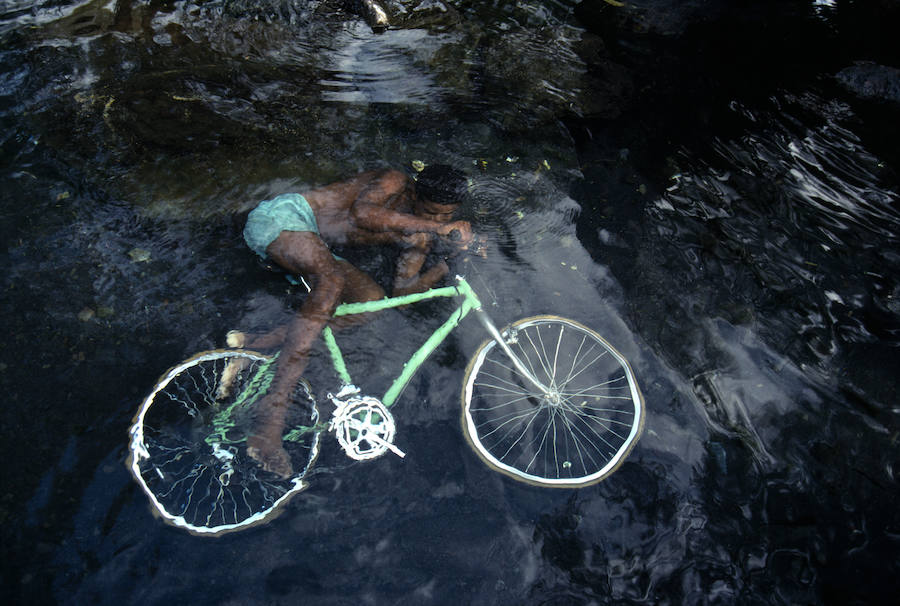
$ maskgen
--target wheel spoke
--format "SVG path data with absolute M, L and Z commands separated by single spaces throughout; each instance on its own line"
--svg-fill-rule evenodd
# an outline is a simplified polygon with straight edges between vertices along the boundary
M 562 383 L 562 387 L 563 386 L 567 385 L 572 378 L 574 371 L 579 359 L 579 357 L 587 339 L 588 334 L 582 334 L 581 339 L 578 345 L 577 349 L 572 355 L 572 362 L 566 377 Z
M 476 407 L 472 407 L 469 409 L 473 412 L 485 412 L 498 410 L 502 408 L 516 404 L 522 401 L 531 399 L 533 396 L 529 395 L 525 395 L 519 397 L 491 407 L 482 408 Z M 486 396 L 495 396 L 499 394 L 483 394 Z
M 545 351 L 543 354 L 543 339 L 542 341 L 540 330 L 536 329 L 535 331 L 536 337 L 541 346 L 540 352 L 530 333 L 526 331 L 525 333 L 528 340 L 546 376 L 552 380 L 552 375 L 550 370 L 547 365 L 547 357 Z
M 531 357 L 526 351 L 524 347 L 522 346 L 520 341 L 518 344 L 518 348 L 521 354 L 520 359 L 524 359 L 527 363 L 528 368 L 532 376 L 537 377 L 538 373 L 535 368 L 532 362 Z M 517 372 L 512 368 L 504 365 L 514 376 Z M 494 362 L 498 364 L 500 362 Z
M 617 447 L 612 444 L 581 416 L 576 414 L 576 420 L 581 421 L 590 432 L 599 440 L 608 446 L 613 453 L 616 451 Z M 577 426 L 574 421 L 570 421 L 567 416 L 567 422 L 569 422 L 572 432 L 576 431 L 581 435 L 587 439 L 588 437 L 584 432 L 584 430 Z M 617 434 L 608 427 L 604 427 L 607 431 L 623 441 L 625 438 Z M 598 452 L 602 452 L 595 443 L 591 442 L 592 444 Z
M 536 414 L 531 416 L 528 421 L 523 428 L 518 438 L 516 438 L 506 451 L 500 458 L 501 460 L 505 460 L 514 447 L 515 447 L 520 443 L 522 439 L 529 430 L 535 419 L 537 416 Z
M 560 325 L 559 329 L 559 333 L 553 359 L 551 379 L 551 387 L 557 387 L 556 374 L 559 351 L 562 341 L 563 334 L 564 330 L 564 326 Z
M 525 388 L 522 384 L 514 382 L 515 381 L 505 379 L 491 373 L 484 371 L 482 374 L 499 382 L 507 385 L 510 387 L 509 391 L 523 393 L 525 392 Z M 500 389 L 500 386 L 494 386 L 486 383 L 485 386 Z M 509 368 L 506 369 L 515 376 L 515 371 Z
M 584 364 L 579 371 L 572 375 L 567 383 L 573 380 L 579 376 L 584 372 L 589 369 L 602 358 L 608 354 L 608 351 L 603 350 L 594 358 L 591 361 Z M 592 348 L 585 353 L 588 354 L 593 350 L 593 345 Z
M 554 424 L 555 418 L 555 414 L 552 410 L 550 413 L 550 421 L 546 426 L 540 436 L 540 444 L 534 452 L 534 454 L 529 462 L 525 467 L 526 472 L 530 471 L 532 465 L 539 455 L 543 452 L 547 437 L 547 436 Z M 537 436 L 531 441 L 532 445 L 537 438 Z
M 518 421 L 530 417 L 529 424 L 537 414 L 538 411 L 521 413 L 515 412 L 509 414 L 491 418 L 483 423 L 478 427 L 488 427 L 493 426 L 500 421 L 493 429 L 481 435 L 482 438 L 487 438 L 491 436 L 496 432 L 513 423 L 512 430 L 518 425 Z M 496 443 L 504 442 L 509 433 L 503 435 Z

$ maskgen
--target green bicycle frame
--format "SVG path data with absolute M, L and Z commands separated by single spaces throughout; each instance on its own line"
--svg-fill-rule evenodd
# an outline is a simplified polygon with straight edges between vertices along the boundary
M 443 297 L 462 297 L 461 303 L 445 322 L 432 334 L 404 365 L 402 372 L 393 382 L 381 399 L 385 406 L 389 407 L 394 403 L 415 373 L 430 355 L 472 310 L 480 311 L 482 306 L 478 297 L 463 277 L 457 275 L 457 285 L 429 290 L 425 292 L 365 302 L 341 304 L 335 310 L 334 317 L 374 312 L 403 306 L 431 299 Z M 330 327 L 324 327 L 323 338 L 331 357 L 333 367 L 344 385 L 352 385 L 353 382 L 345 364 L 343 356 Z
M 401 373 L 392 383 L 380 401 L 387 407 L 392 406 L 413 376 L 431 354 L 471 311 L 475 310 L 483 326 L 506 354 L 511 362 L 540 392 L 549 395 L 551 390 L 538 381 L 511 350 L 497 328 L 483 310 L 479 298 L 463 277 L 457 276 L 457 285 L 429 290 L 425 292 L 365 302 L 341 304 L 335 309 L 334 317 L 374 312 L 394 308 L 441 297 L 462 297 L 461 303 L 449 317 L 412 355 L 404 365 Z M 256 398 L 269 365 L 265 364 L 258 372 L 247 393 L 255 394 L 249 398 L 242 396 L 236 403 L 219 413 L 213 423 L 215 430 L 206 441 L 227 442 L 226 433 L 232 426 L 231 413 L 235 406 L 249 404 Z M 341 351 L 330 327 L 326 326 L 322 334 L 334 368 L 344 387 L 354 385 L 348 371 Z M 314 427 L 296 427 L 284 436 L 284 440 L 293 440 L 303 436 L 308 431 L 322 429 Z

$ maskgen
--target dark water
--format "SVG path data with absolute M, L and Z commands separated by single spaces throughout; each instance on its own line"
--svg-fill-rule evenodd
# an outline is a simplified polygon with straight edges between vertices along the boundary
M 898 190 L 898 52 L 892 36 L 896 1 L 676 2 L 644 0 L 619 8 L 600 2 L 389 2 L 397 27 L 377 36 L 343 3 L 306 1 L 226 2 L 6 2 L 0 3 L 0 161 L 3 241 L 2 454 L 3 595 L 18 603 L 469 603 L 486 604 L 691 603 L 890 603 L 898 591 L 900 519 L 897 508 L 900 264 Z M 534 313 L 555 313 L 588 323 L 631 360 L 649 406 L 645 434 L 626 464 L 606 482 L 573 492 L 523 486 L 490 471 L 469 450 L 459 428 L 459 388 L 466 360 L 482 337 L 475 325 L 465 325 L 426 365 L 397 404 L 398 439 L 408 458 L 352 464 L 328 440 L 309 487 L 268 525 L 210 541 L 162 525 L 124 467 L 130 418 L 161 372 L 193 352 L 221 345 L 231 327 L 266 327 L 287 317 L 300 298 L 280 277 L 262 272 L 240 240 L 240 213 L 271 194 L 319 185 L 371 167 L 409 167 L 413 161 L 454 163 L 470 171 L 477 195 L 467 214 L 491 240 L 490 257 L 465 270 L 500 324 Z M 387 314 L 349 339 L 350 360 L 378 391 L 386 366 L 447 311 L 440 305 Z M 382 280 L 391 256 L 345 253 Z

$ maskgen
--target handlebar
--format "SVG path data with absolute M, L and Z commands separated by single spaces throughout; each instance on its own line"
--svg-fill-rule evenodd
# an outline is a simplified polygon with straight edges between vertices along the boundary
M 474 233 L 471 241 L 467 246 L 467 250 L 463 251 L 468 253 L 470 255 L 485 257 L 485 254 L 487 246 L 487 239 Z M 445 236 L 448 241 L 455 242 L 460 242 L 462 239 L 462 232 L 458 229 L 453 229 Z

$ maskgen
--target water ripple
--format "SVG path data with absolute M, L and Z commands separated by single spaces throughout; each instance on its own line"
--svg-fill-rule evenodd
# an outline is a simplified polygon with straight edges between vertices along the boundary
M 754 111 L 754 121 L 762 127 L 734 140 L 716 139 L 704 160 L 686 151 L 677 161 L 681 169 L 652 212 L 660 217 L 677 218 L 660 224 L 659 229 L 672 234 L 691 280 L 715 272 L 735 286 L 730 299 L 749 301 L 781 321 L 768 323 L 782 344 L 801 342 L 818 357 L 828 358 L 836 352 L 838 343 L 882 339 L 897 342 L 896 321 L 889 320 L 897 285 L 890 276 L 896 274 L 898 261 L 896 253 L 900 226 L 897 191 L 889 185 L 887 170 L 848 126 L 855 119 L 846 107 L 826 103 L 811 94 L 772 101 L 777 111 Z
M 428 71 L 422 64 L 421 59 L 435 51 L 440 42 L 440 37 L 430 36 L 426 30 L 406 30 L 390 31 L 381 35 L 373 34 L 369 28 L 360 21 L 349 25 L 337 36 L 331 48 L 321 54 L 326 75 L 318 82 L 323 88 L 323 98 L 327 101 L 355 103 L 404 103 L 425 104 L 437 102 L 442 94 Z

